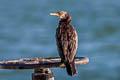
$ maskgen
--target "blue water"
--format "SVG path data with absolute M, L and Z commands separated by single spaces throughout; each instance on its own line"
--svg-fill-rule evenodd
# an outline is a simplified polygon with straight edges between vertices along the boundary
M 55 80 L 110 80 L 120 80 L 120 36 L 119 38 L 120 32 L 120 0 L 65 0 L 0 0 L 0 60 L 15 59 L 29 57 L 51 57 L 58 56 L 55 39 L 55 31 L 57 27 L 59 21 L 56 17 L 50 16 L 49 15 L 50 12 L 56 12 L 62 10 L 64 10 L 70 13 L 72 17 L 72 21 L 71 23 L 77 30 L 79 37 L 79 45 L 77 53 L 76 57 L 77 56 L 82 56 L 89 57 L 90 61 L 89 64 L 80 66 L 77 67 L 78 71 L 78 76 L 70 77 L 67 75 L 65 69 L 59 69 L 61 68 L 53 69 L 52 68 L 52 72 L 54 72 Z M 31 75 L 32 72 L 33 74 L 33 70 L 7 70 L 1 69 L 0 72 L 0 80 L 32 80 Z

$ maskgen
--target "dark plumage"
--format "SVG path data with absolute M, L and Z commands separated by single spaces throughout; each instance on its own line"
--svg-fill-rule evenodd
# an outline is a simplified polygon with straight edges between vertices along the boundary
M 71 17 L 68 13 L 64 11 L 61 11 L 56 13 L 52 13 L 49 15 L 57 16 L 57 17 L 62 19 L 60 20 L 58 28 L 56 30 L 56 38 L 57 46 L 59 53 L 59 54 L 61 58 L 61 62 L 63 62 L 66 66 L 66 68 L 68 75 L 73 76 L 71 75 L 77 74 L 77 71 L 75 65 L 74 58 L 76 54 L 76 52 L 78 45 L 78 38 L 77 33 L 73 26 L 70 24 L 71 18 Z

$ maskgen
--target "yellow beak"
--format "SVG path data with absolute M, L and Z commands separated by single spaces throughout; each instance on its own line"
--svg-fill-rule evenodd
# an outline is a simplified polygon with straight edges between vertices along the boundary
M 56 13 L 50 13 L 51 16 L 58 16 L 56 17 L 60 18 L 60 14 Z

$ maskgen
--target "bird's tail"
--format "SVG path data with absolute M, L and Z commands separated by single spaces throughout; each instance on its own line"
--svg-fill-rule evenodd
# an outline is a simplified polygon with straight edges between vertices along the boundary
M 65 63 L 66 67 L 66 68 L 68 75 L 73 76 L 71 75 L 76 75 L 77 73 L 76 67 L 75 66 L 75 62 L 74 61 L 70 62 L 72 63 L 68 62 Z

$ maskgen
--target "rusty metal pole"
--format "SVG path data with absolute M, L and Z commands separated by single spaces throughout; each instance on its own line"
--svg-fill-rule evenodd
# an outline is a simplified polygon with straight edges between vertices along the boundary
M 65 68 L 65 64 L 63 63 L 61 63 L 61 58 L 59 57 L 51 57 L 49 58 L 26 58 L 20 59 L 8 60 L 0 61 L 0 69 L 13 69 L 11 70 L 15 69 L 14 70 L 18 69 L 22 70 L 23 69 L 34 69 L 34 73 L 32 73 L 32 80 L 54 80 L 54 78 L 53 74 L 50 69 L 51 68 L 57 68 L 57 67 L 61 68 Z M 75 64 L 78 65 L 87 64 L 89 61 L 90 60 L 86 57 L 75 57 Z
M 43 68 L 39 69 L 35 69 L 33 74 L 32 72 L 32 80 L 54 80 L 54 78 L 53 74 L 49 68 Z

